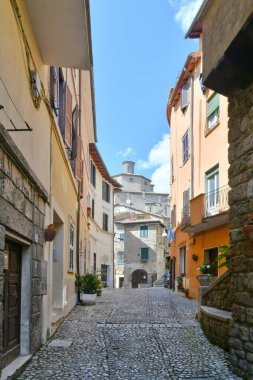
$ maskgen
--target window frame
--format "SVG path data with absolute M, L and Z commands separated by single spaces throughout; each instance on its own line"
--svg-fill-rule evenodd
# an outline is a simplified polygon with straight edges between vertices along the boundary
M 75 239 L 74 235 L 75 231 L 74 229 L 74 225 L 72 221 L 70 221 L 69 224 L 69 253 L 68 268 L 68 272 L 74 273 L 74 243 Z
M 92 160 L 90 162 L 90 183 L 94 186 L 92 187 L 96 188 L 96 167 Z
M 187 161 L 190 156 L 190 147 L 189 130 L 188 128 L 182 138 L 182 156 L 183 164 Z M 187 147 L 186 144 L 186 140 L 187 142 Z
M 103 213 L 103 229 L 104 231 L 108 231 L 109 229 L 109 215 L 104 212 Z
M 148 225 L 141 225 L 140 228 L 140 237 L 143 238 L 147 238 L 148 236 L 148 229 L 149 231 Z
M 205 133 L 207 134 L 215 128 L 220 122 L 220 99 L 219 94 L 215 92 L 211 96 L 207 101 L 207 105 L 206 124 Z M 210 112 L 209 108 L 211 103 L 217 96 L 217 102 L 216 106 L 212 108 Z M 210 122 L 211 126 L 209 124 L 209 120 L 216 116 L 217 116 L 217 119 L 212 123 L 211 124 Z
M 102 200 L 103 200 L 108 203 L 110 203 L 110 200 L 111 196 L 110 198 L 111 193 L 109 184 L 107 182 L 103 181 L 102 182 Z
M 141 247 L 140 260 L 143 262 L 147 262 L 149 259 L 149 248 L 147 247 Z

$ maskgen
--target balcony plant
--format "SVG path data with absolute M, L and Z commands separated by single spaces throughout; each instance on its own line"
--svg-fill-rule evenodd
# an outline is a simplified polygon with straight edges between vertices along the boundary
M 102 288 L 100 279 L 96 273 L 88 273 L 81 276 L 80 275 L 76 275 L 76 279 L 75 284 L 78 291 L 79 289 L 81 302 L 86 305 L 92 305 L 96 303 L 97 293 L 101 294 L 101 288 Z
M 212 281 L 214 276 L 210 273 L 211 270 L 213 265 L 209 262 L 204 262 L 201 266 L 197 268 L 201 273 L 201 274 L 197 276 L 197 280 L 198 280 L 201 286 L 209 286 Z

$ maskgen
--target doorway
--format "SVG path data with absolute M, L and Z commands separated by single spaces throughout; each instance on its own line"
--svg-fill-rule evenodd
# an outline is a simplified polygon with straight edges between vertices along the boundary
M 204 252 L 204 261 L 206 262 L 210 262 L 211 265 L 212 263 L 212 269 L 211 267 L 210 273 L 216 277 L 218 277 L 218 264 L 217 260 L 218 256 L 218 247 L 216 247 L 214 248 L 206 249 Z
M 141 270 L 135 270 L 132 274 L 132 288 L 138 288 L 139 286 L 139 284 L 147 284 L 148 280 L 147 272 L 145 270 Z
M 3 304 L 3 349 L 2 366 L 4 367 L 16 358 L 20 353 L 20 317 L 21 295 L 21 269 L 22 247 L 14 242 L 6 241 L 4 256 L 4 281 Z

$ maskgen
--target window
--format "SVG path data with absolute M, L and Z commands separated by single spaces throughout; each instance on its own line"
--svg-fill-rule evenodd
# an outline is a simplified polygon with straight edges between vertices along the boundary
M 186 275 L 186 246 L 184 246 L 179 248 L 179 274 L 180 276 L 185 275 Z
M 218 124 L 219 120 L 219 94 L 215 93 L 208 101 L 207 108 L 207 117 L 206 132 L 207 132 L 212 129 Z
M 182 87 L 181 91 L 180 100 L 181 106 L 181 110 L 184 110 L 190 103 L 190 81 L 189 81 Z
M 175 182 L 174 181 L 174 167 L 173 156 L 171 156 L 171 183 Z
M 149 257 L 149 249 L 145 247 L 146 248 L 141 248 L 141 261 L 148 261 Z
M 92 199 L 92 202 L 91 215 L 94 220 L 95 212 L 95 201 L 96 200 Z
M 96 253 L 93 253 L 93 271 L 96 272 L 97 264 L 97 260 Z
M 148 237 L 148 226 L 140 226 L 140 237 Z
M 189 130 L 187 130 L 182 139 L 182 143 L 183 159 L 183 163 L 188 159 L 189 155 Z
M 103 181 L 102 184 L 102 199 L 107 202 L 110 203 L 110 188 L 109 184 Z
M 133 175 L 133 165 L 128 165 L 127 170 L 128 173 L 132 173 Z
M 120 241 L 124 241 L 124 233 L 120 233 L 119 236 Z
M 95 188 L 96 186 L 96 168 L 92 161 L 91 160 L 90 169 L 90 179 L 91 183 Z
M 216 167 L 212 169 L 208 172 L 206 174 L 206 216 L 214 215 L 218 213 L 219 211 L 219 168 L 217 165 Z
M 103 230 L 108 231 L 108 215 L 105 213 L 103 213 Z
M 74 227 L 72 223 L 70 223 L 69 228 L 69 267 L 69 271 L 73 272 L 74 270 Z

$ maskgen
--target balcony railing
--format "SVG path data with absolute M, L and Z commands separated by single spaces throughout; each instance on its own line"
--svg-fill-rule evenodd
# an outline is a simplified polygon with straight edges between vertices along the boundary
M 216 215 L 229 209 L 228 201 L 228 193 L 230 189 L 229 186 L 225 186 L 213 191 L 206 194 L 205 195 L 205 215 L 206 217 Z

